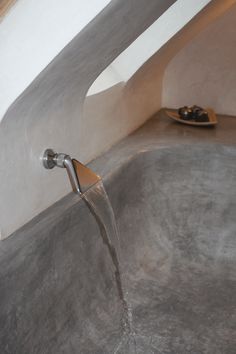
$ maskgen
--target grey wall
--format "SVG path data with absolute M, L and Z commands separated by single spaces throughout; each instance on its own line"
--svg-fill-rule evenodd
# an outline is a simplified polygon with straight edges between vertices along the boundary
M 34 81 L 9 109 L 0 125 L 0 163 L 2 167 L 0 171 L 0 196 L 0 226 L 1 238 L 4 238 L 10 234 L 44 209 L 69 192 L 70 188 L 64 171 L 54 171 L 50 173 L 42 168 L 40 158 L 45 148 L 51 147 L 57 150 L 64 151 L 86 162 L 106 147 L 106 137 L 101 130 L 96 133 L 101 137 L 100 144 L 92 155 L 87 155 L 83 144 L 90 144 L 89 135 L 85 139 L 83 129 L 81 129 L 84 98 L 89 87 L 99 74 L 140 34 L 151 24 L 175 1 L 171 0 L 148 0 L 148 7 L 145 0 L 114 0 L 76 37 Z M 113 130 L 108 132 L 114 136 L 115 142 L 119 128 L 119 120 Z
M 172 59 L 165 72 L 163 87 L 163 105 L 169 107 L 178 107 L 184 105 L 191 105 L 196 104 L 214 108 L 217 112 L 232 115 L 236 115 L 236 30 L 235 22 L 236 16 L 236 4 L 233 7 L 215 22 L 213 23 L 186 46 Z

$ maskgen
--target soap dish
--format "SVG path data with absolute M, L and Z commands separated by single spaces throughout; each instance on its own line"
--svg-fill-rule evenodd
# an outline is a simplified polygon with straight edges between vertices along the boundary
M 172 119 L 180 123 L 195 126 L 213 126 L 217 124 L 218 123 L 216 114 L 215 113 L 213 109 L 209 108 L 206 108 L 208 109 L 204 109 L 207 111 L 209 120 L 206 122 L 199 122 L 188 120 L 182 119 L 176 110 L 166 110 L 166 114 Z

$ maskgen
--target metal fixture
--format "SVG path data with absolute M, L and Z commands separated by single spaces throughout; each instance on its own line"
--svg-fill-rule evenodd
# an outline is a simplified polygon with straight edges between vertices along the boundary
M 97 175 L 91 170 L 75 159 L 72 159 L 69 155 L 62 153 L 56 153 L 51 149 L 47 149 L 44 153 L 42 160 L 43 160 L 43 164 L 46 169 L 51 169 L 56 166 L 62 168 L 66 168 L 72 187 L 73 191 L 78 194 L 82 194 L 83 193 L 95 184 L 101 180 L 100 176 Z

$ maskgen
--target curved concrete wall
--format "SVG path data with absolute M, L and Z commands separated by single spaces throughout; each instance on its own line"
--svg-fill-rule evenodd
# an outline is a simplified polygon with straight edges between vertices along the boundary
M 96 94 L 122 81 L 128 81 L 140 67 L 180 30 L 203 8 L 212 0 L 178 0 L 144 32 L 124 51 L 113 61 L 111 65 L 102 72 L 89 89 L 88 95 Z
M 65 171 L 57 170 L 50 172 L 43 169 L 40 159 L 45 148 L 50 147 L 66 152 L 85 162 L 93 157 L 106 147 L 106 136 L 101 128 L 97 133 L 100 138 L 100 144 L 91 156 L 85 152 L 90 143 L 89 136 L 84 140 L 82 117 L 84 99 L 89 88 L 99 74 L 173 3 L 175 0 L 149 0 L 147 7 L 145 0 L 113 0 L 86 28 L 77 35 L 34 81 L 9 109 L 1 123 L 0 136 L 0 163 L 2 167 L 0 171 L 0 220 L 1 238 L 6 237 L 33 217 L 52 204 L 70 191 L 70 187 Z M 110 131 L 116 138 L 122 136 L 116 132 L 121 127 L 118 120 Z
M 7 109 L 35 78 L 70 41 L 111 1 L 109 0 L 91 0 L 87 1 L 81 0 L 58 0 L 54 1 L 42 0 L 21 0 L 16 2 L 2 22 L 0 26 L 0 122 Z
M 236 4 L 221 17 L 200 34 L 190 43 L 186 46 L 172 59 L 165 72 L 163 87 L 163 105 L 167 107 L 176 107 L 197 104 L 202 106 L 214 108 L 217 113 L 232 115 L 236 115 L 236 27 L 235 23 L 236 15 Z

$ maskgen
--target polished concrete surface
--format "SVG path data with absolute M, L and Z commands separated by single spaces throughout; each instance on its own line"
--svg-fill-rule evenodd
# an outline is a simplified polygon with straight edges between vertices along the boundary
M 235 353 L 236 343 L 235 329 L 236 323 L 236 234 L 236 194 L 235 165 L 236 149 L 225 147 L 198 146 L 190 147 L 183 146 L 175 149 L 165 149 L 157 154 L 156 151 L 141 154 L 127 166 L 117 178 L 123 196 L 113 201 L 119 222 L 124 268 L 128 278 L 128 292 L 134 320 L 134 329 L 137 336 L 137 348 L 139 353 Z
M 104 183 L 113 206 L 120 233 L 122 269 L 125 274 L 125 283 L 132 312 L 136 346 L 136 353 L 189 353 L 226 354 L 235 353 L 236 343 L 236 220 L 236 146 L 236 119 L 231 117 L 219 117 L 219 124 L 216 128 L 208 129 L 183 126 L 168 119 L 162 111 L 136 132 L 89 165 L 104 177 Z M 116 285 L 114 266 L 100 235 L 98 227 L 82 200 L 71 194 L 39 216 L 11 237 L 0 244 L 0 352 L 14 354 L 36 353 L 40 354 L 73 353 L 134 353 L 134 349 L 122 332 L 122 309 Z

